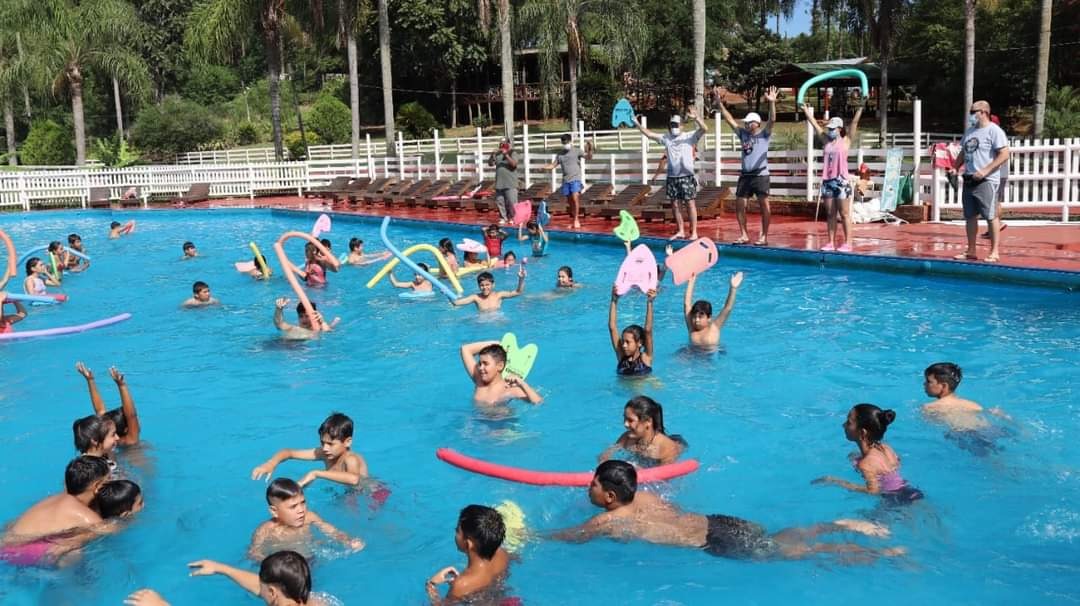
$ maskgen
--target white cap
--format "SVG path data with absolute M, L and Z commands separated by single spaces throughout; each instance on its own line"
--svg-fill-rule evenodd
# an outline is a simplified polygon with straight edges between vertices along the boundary
M 674 115 L 669 119 L 669 124 L 681 124 L 681 117 L 678 115 Z
M 833 116 L 835 117 L 830 118 L 826 125 L 826 129 L 835 129 L 843 127 L 843 120 L 839 117 Z
M 761 117 L 758 113 L 754 112 L 750 112 L 744 117 L 743 122 L 745 123 L 756 122 L 761 123 L 762 121 Z

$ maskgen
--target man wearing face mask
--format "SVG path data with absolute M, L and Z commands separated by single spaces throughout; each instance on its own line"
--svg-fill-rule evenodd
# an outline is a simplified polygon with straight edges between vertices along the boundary
M 489 165 L 495 167 L 495 201 L 500 217 L 499 224 L 506 224 L 514 215 L 513 207 L 518 202 L 518 191 L 517 162 L 513 155 L 510 141 L 503 138 L 498 149 L 491 154 L 488 160 Z
M 743 120 L 744 127 L 740 127 L 723 103 L 722 96 L 717 95 L 717 99 L 722 116 L 735 132 L 740 141 L 742 152 L 740 174 L 736 189 L 736 215 L 740 230 L 740 236 L 733 244 L 747 244 L 750 240 L 747 229 L 746 210 L 748 199 L 752 196 L 756 196 L 759 203 L 761 215 L 761 234 L 755 245 L 767 245 L 767 238 L 771 214 L 768 199 L 770 185 L 767 154 L 776 114 L 776 102 L 778 95 L 778 88 L 771 86 L 765 96 L 769 104 L 769 120 L 762 126 L 760 114 L 751 111 Z
M 681 117 L 675 114 L 669 121 L 669 132 L 661 136 L 643 127 L 639 119 L 635 116 L 635 124 L 644 136 L 663 145 L 668 159 L 667 168 L 666 193 L 672 204 L 677 226 L 677 233 L 669 239 L 686 238 L 681 208 L 684 204 L 687 208 L 690 220 L 690 239 L 698 239 L 696 202 L 697 184 L 694 169 L 694 146 L 707 131 L 707 126 L 697 115 L 695 110 L 691 106 L 686 114 L 697 124 L 698 129 L 688 134 L 681 131 Z
M 990 104 L 985 101 L 975 101 L 969 110 L 968 127 L 961 141 L 961 149 L 950 172 L 962 171 L 964 185 L 962 195 L 963 210 L 966 223 L 967 251 L 954 258 L 962 260 L 977 260 L 977 249 L 978 217 L 982 216 L 988 224 L 992 249 L 984 260 L 991 263 L 999 261 L 999 238 L 1000 224 L 996 206 L 997 190 L 1000 183 L 999 168 L 1008 160 L 1009 152 L 1008 140 L 1003 130 L 990 120 Z
M 579 211 L 580 192 L 584 189 L 581 179 L 581 159 L 592 161 L 592 146 L 590 142 L 586 142 L 584 153 L 572 147 L 572 138 L 570 134 L 562 134 L 561 139 L 562 147 L 553 162 L 544 166 L 544 170 L 552 170 L 557 166 L 561 168 L 563 176 L 563 184 L 561 190 L 562 195 L 567 198 L 572 216 L 572 228 L 580 230 Z

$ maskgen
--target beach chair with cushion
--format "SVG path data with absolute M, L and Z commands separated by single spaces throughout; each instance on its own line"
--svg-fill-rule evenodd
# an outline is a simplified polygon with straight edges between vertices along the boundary
M 182 206 L 187 204 L 205 201 L 209 200 L 210 196 L 210 183 L 193 183 L 185 194 L 170 199 L 170 202 L 178 206 Z
M 630 184 L 617 194 L 613 198 L 609 204 L 599 210 L 597 214 L 606 219 L 610 219 L 618 217 L 621 210 L 626 210 L 632 214 L 643 202 L 649 194 L 651 189 L 648 185 L 640 184 Z
M 431 209 L 442 208 L 449 208 L 448 204 L 470 194 L 476 187 L 475 181 L 468 179 L 464 179 L 451 184 L 441 192 L 437 194 L 427 196 L 423 201 L 424 206 Z

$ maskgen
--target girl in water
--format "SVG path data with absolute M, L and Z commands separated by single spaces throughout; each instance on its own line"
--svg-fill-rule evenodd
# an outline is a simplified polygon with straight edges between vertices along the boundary
M 854 406 L 849 412 L 843 426 L 846 438 L 858 445 L 860 453 L 852 459 L 853 467 L 863 475 L 865 486 L 830 476 L 814 479 L 815 484 L 834 484 L 852 491 L 878 495 L 893 503 L 908 503 L 923 498 L 923 493 L 906 482 L 900 474 L 900 459 L 893 449 L 882 441 L 887 428 L 895 419 L 895 411 L 883 410 L 872 404 L 862 403 Z
M 459 266 L 453 242 L 450 238 L 444 238 L 439 241 L 438 246 L 439 249 L 442 253 L 451 271 L 457 273 Z
M 600 462 L 608 460 L 621 449 L 647 460 L 651 464 L 663 465 L 675 462 L 683 451 L 685 444 L 679 437 L 669 437 L 665 432 L 662 406 L 648 396 L 637 396 L 628 401 L 624 409 L 624 426 L 626 430 L 614 444 L 603 452 L 599 458 Z
M 628 326 L 620 333 L 618 327 L 617 308 L 619 297 L 615 286 L 613 286 L 609 311 L 609 330 L 612 346 L 617 359 L 617 374 L 625 376 L 644 376 L 652 373 L 653 350 L 653 306 L 657 291 L 651 288 L 647 293 L 646 318 L 644 328 L 635 324 Z
M 114 367 L 109 367 L 109 374 L 116 384 L 120 396 L 121 406 L 108 411 L 96 384 L 93 373 L 81 361 L 76 364 L 76 371 L 86 379 L 92 405 L 94 409 L 95 415 L 111 421 L 115 429 L 119 446 L 126 447 L 137 445 L 140 440 L 141 427 L 133 399 L 123 374 Z
M 821 197 L 826 212 L 828 241 L 820 248 L 824 251 L 833 251 L 850 252 L 853 235 L 853 224 L 851 211 L 852 195 L 848 165 L 848 152 L 857 134 L 858 125 L 863 108 L 860 104 L 851 122 L 849 131 L 843 127 L 843 120 L 837 116 L 832 117 L 826 124 L 824 129 L 815 121 L 812 107 L 808 104 L 804 104 L 803 109 L 809 124 L 813 127 L 824 146 L 824 157 L 822 171 Z M 841 218 L 844 237 L 840 245 L 836 246 L 837 213 Z
M 572 289 L 582 286 L 574 281 L 573 272 L 572 268 L 569 266 L 562 266 L 557 271 L 557 275 L 556 288 L 561 289 Z
M 321 254 L 316 246 L 310 242 L 305 245 L 305 255 L 306 259 L 304 268 L 300 275 L 309 287 L 319 287 L 326 286 L 327 282 L 324 268 L 320 261 Z
M 52 286 L 59 287 L 61 283 L 49 274 L 46 264 L 38 257 L 32 257 L 25 263 L 25 272 L 27 277 L 24 281 L 24 290 L 25 294 L 34 295 L 47 295 L 46 286 Z

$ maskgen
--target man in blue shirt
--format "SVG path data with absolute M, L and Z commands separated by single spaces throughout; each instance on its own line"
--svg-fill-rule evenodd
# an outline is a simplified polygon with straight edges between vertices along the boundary
M 1000 183 L 999 168 L 1008 161 L 1009 153 L 1008 140 L 1003 130 L 990 120 L 990 104 L 985 101 L 975 101 L 969 111 L 968 127 L 961 142 L 961 150 L 950 172 L 961 171 L 964 183 L 962 195 L 963 211 L 966 222 L 967 250 L 954 258 L 961 260 L 977 260 L 978 219 L 981 215 L 988 223 L 992 249 L 984 260 L 991 263 L 999 261 L 999 241 L 1000 221 L 996 211 L 997 190 Z

